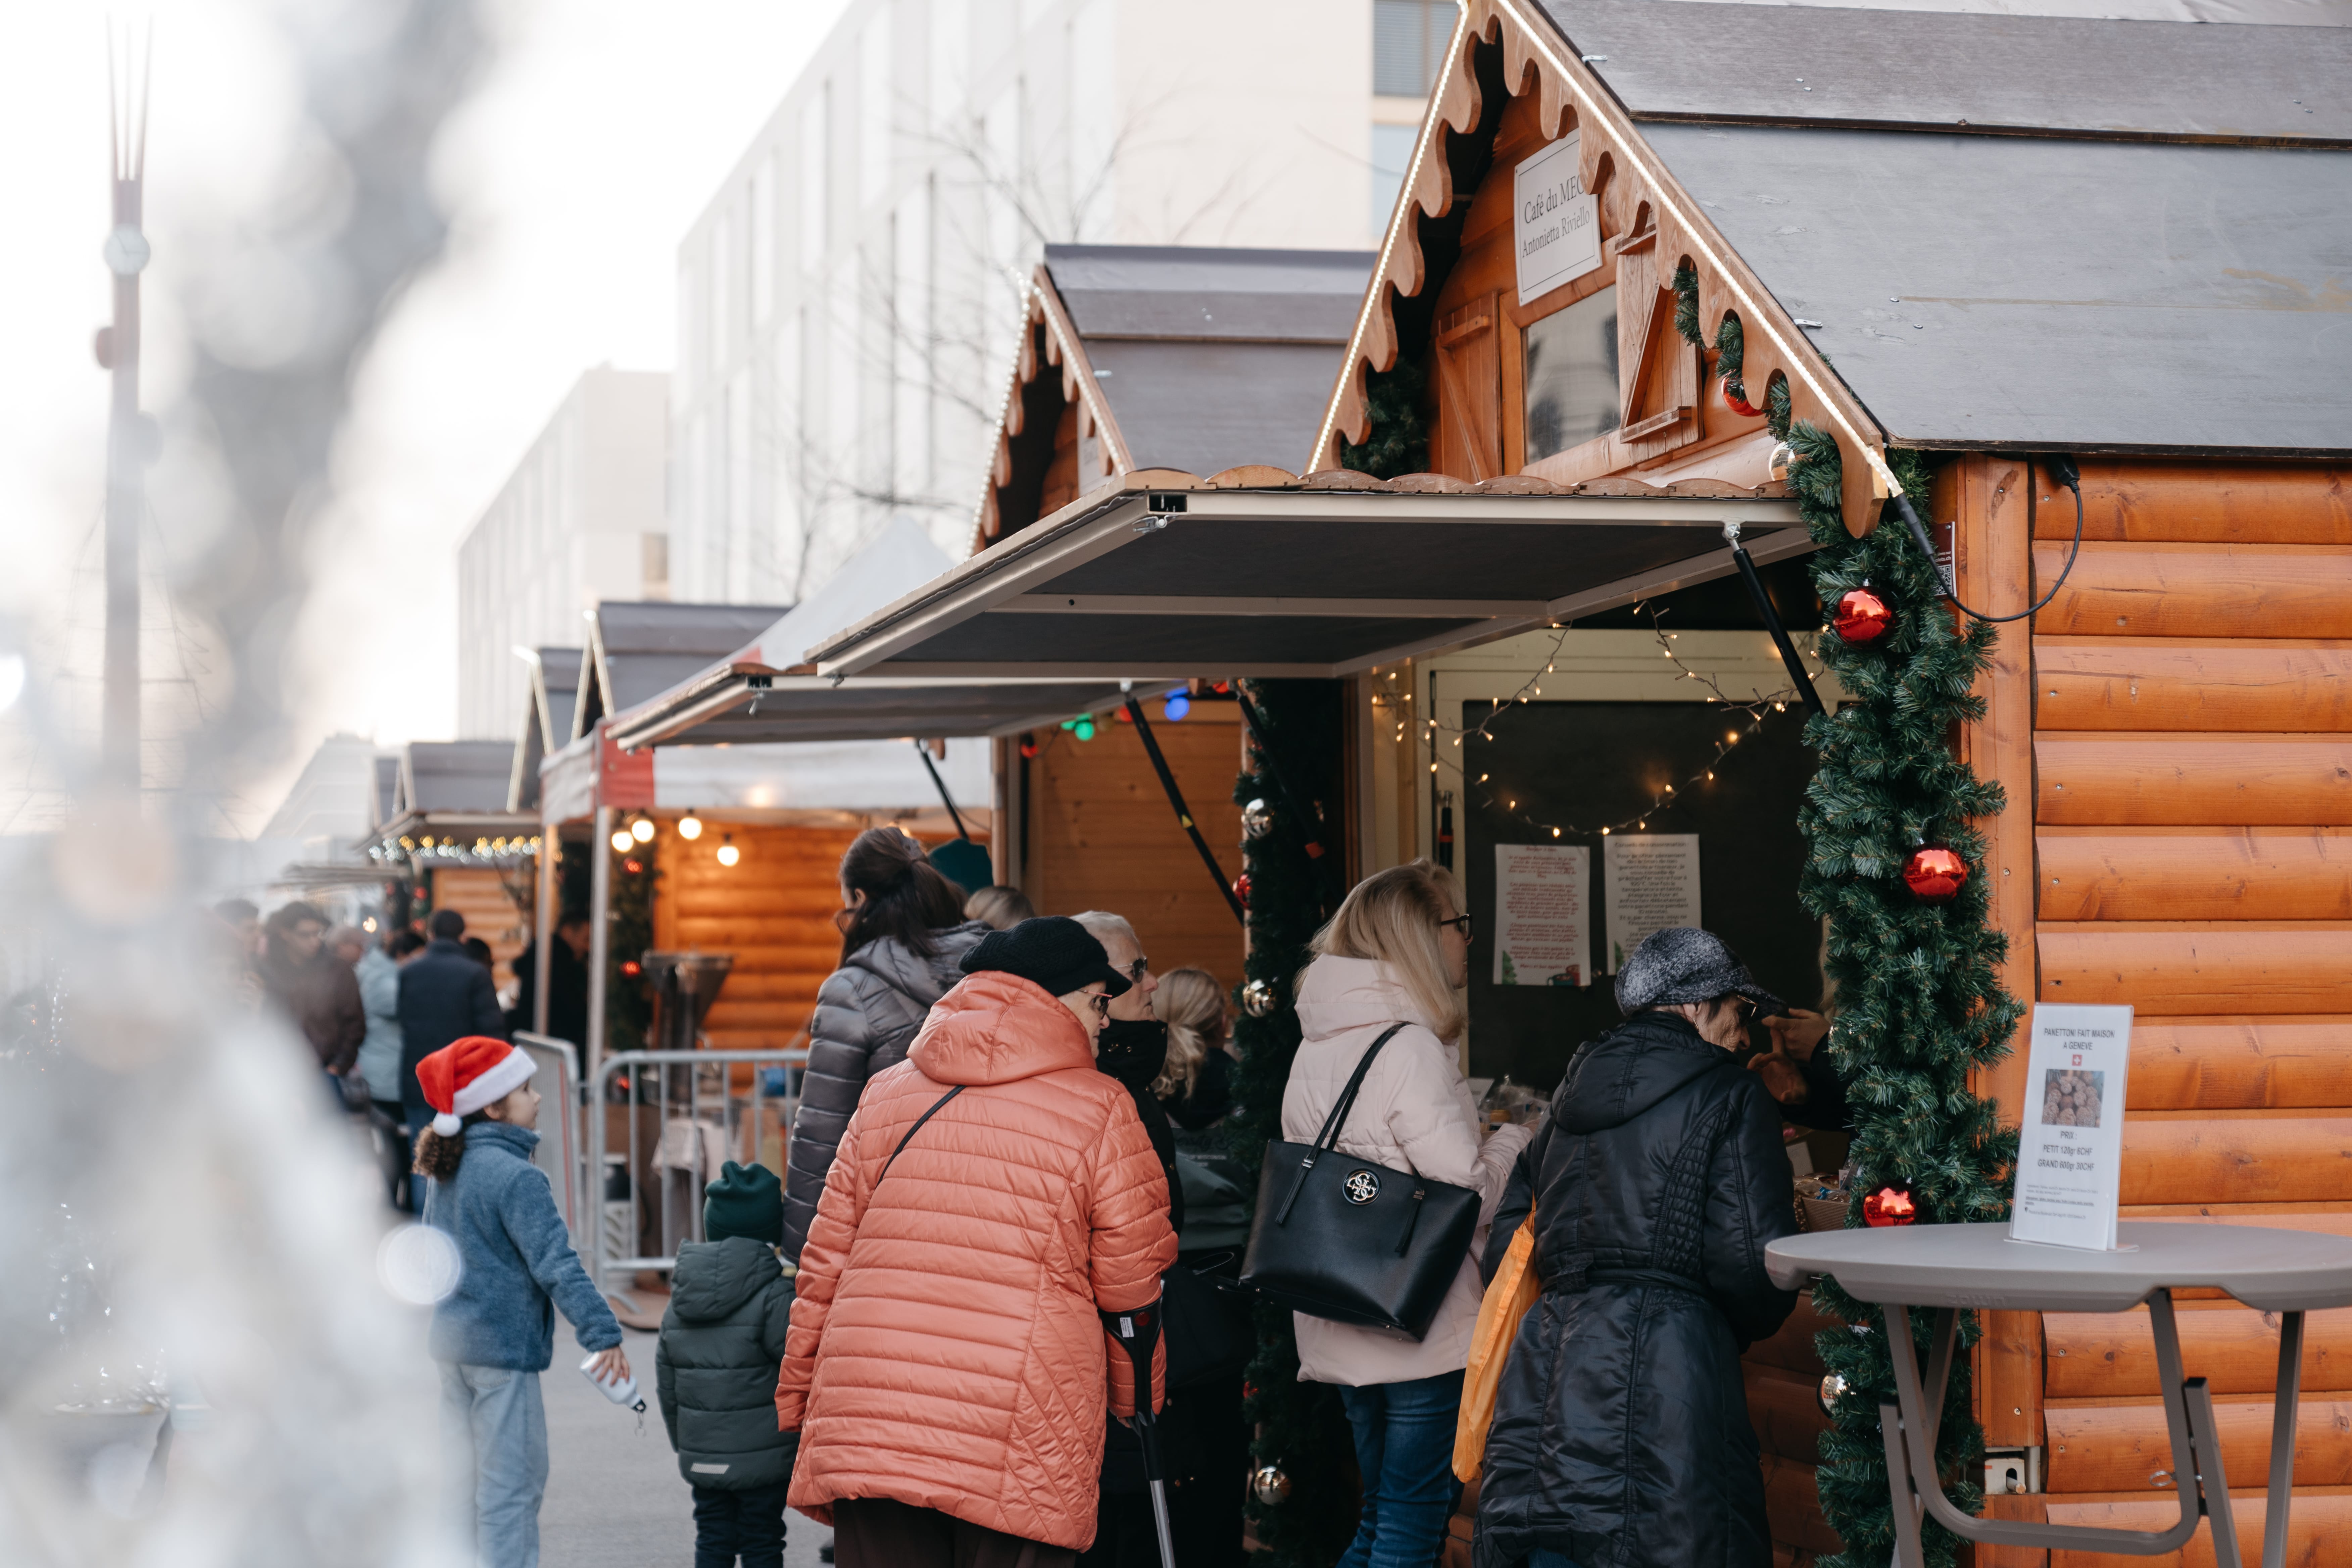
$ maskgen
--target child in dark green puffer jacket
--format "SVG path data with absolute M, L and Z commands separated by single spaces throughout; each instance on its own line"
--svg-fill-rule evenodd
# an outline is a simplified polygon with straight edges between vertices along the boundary
M 798 1434 L 777 1431 L 774 1392 L 793 1299 L 793 1266 L 782 1259 L 782 1204 L 780 1179 L 765 1167 L 728 1163 L 706 1190 L 705 1241 L 680 1245 L 656 1357 L 658 1403 L 683 1475 L 693 1488 L 697 1538 L 695 1567 L 781 1568 L 785 1535 L 783 1516 Z

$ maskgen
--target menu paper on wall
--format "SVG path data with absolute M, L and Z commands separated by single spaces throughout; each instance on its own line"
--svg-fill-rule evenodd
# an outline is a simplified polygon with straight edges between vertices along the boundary
M 2023 1114 L 2010 1236 L 2015 1239 L 2101 1250 L 2116 1248 L 2122 1140 L 2133 1007 L 2126 1005 L 2040 1005 L 2033 1009 Z
M 1607 908 L 1607 972 L 1614 975 L 1643 940 L 1660 929 L 1702 926 L 1699 835 L 1616 834 L 1603 839 L 1604 893 Z
M 1587 985 L 1591 984 L 1590 852 L 1588 847 L 1496 845 L 1496 910 L 1493 984 L 1499 985 Z
M 1597 197 L 1582 191 L 1580 167 L 1580 132 L 1572 132 L 1517 164 L 1514 173 L 1515 220 L 1514 232 L 1518 303 L 1525 306 L 1560 285 L 1594 269 L 1602 262 Z

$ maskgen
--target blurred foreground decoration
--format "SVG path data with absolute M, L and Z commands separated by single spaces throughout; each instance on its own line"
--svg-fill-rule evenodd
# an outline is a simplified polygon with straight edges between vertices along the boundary
M 155 257 L 146 277 L 182 300 L 191 324 L 194 377 L 184 403 L 137 431 L 134 462 L 156 462 L 138 521 L 167 542 L 173 615 L 217 657 L 215 700 L 185 738 L 179 776 L 141 792 L 136 758 L 112 778 L 35 683 L 10 717 L 72 815 L 11 880 L 12 917 L 32 931 L 40 982 L 12 995 L 0 1022 L 0 1556 L 16 1564 L 456 1564 L 471 1557 L 448 1526 L 436 1447 L 436 1383 L 416 1305 L 448 1289 L 450 1258 L 436 1238 L 389 1228 L 378 1181 L 301 1038 L 257 1005 L 236 938 L 193 901 L 191 868 L 244 774 L 284 750 L 284 651 L 308 592 L 308 562 L 334 497 L 330 460 L 358 365 L 404 287 L 441 253 L 447 227 L 427 182 L 433 142 L 474 77 L 482 46 L 470 0 L 289 1 L 257 7 L 278 29 L 302 107 L 261 217 L 214 245 L 191 240 Z

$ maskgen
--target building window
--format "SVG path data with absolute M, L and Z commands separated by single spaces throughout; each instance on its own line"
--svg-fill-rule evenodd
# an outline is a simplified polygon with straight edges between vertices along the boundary
M 1408 170 L 1419 132 L 1418 125 L 1375 123 L 1371 128 L 1370 176 L 1370 232 L 1384 236 Z
M 1616 302 L 1613 284 L 1528 325 L 1524 331 L 1525 454 L 1528 463 L 1561 452 L 1619 427 L 1620 395 Z
M 1373 0 L 1373 90 L 1377 95 L 1423 98 L 1430 91 L 1458 13 L 1453 0 Z

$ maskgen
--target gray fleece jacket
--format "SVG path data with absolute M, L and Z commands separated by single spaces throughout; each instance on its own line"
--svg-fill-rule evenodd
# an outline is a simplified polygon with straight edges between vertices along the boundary
M 456 1290 L 435 1308 L 429 1333 L 429 1352 L 439 1361 L 534 1372 L 546 1370 L 552 1361 L 552 1310 L 560 1305 L 583 1349 L 597 1352 L 622 1343 L 621 1328 L 572 1247 L 546 1174 L 529 1162 L 538 1133 L 496 1121 L 481 1121 L 465 1131 L 463 1157 L 451 1180 L 429 1182 L 425 1220 L 453 1237 L 463 1269 Z
M 789 1479 L 799 1435 L 779 1432 L 774 1396 L 794 1292 L 774 1247 L 746 1236 L 680 1246 L 656 1355 L 656 1388 L 660 1409 L 685 1479 L 695 1486 L 721 1490 L 751 1489 L 781 1484 Z
M 959 963 L 992 929 L 980 921 L 931 931 L 935 952 L 922 955 L 887 937 L 865 944 L 823 983 L 809 1026 L 809 1057 L 789 1146 L 782 1248 L 786 1259 L 797 1263 L 844 1131 L 870 1078 L 902 1060 L 932 1005 L 963 977 Z

